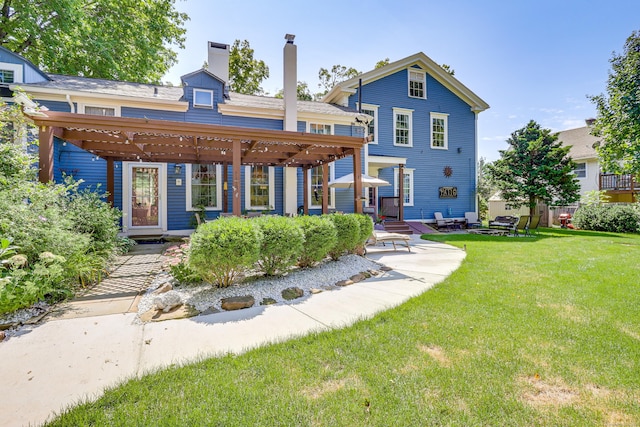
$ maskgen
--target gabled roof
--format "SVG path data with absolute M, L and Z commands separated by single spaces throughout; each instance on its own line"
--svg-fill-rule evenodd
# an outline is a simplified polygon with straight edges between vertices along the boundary
M 23 62 L 30 66 L 35 71 L 46 80 L 50 80 L 50 77 L 30 61 L 22 56 L 10 50 L 5 48 L 2 46 L 0 46 L 0 50 L 14 57 L 19 61 Z
M 591 127 L 587 126 L 558 132 L 558 140 L 561 141 L 564 146 L 572 146 L 568 154 L 575 160 L 597 159 L 597 153 L 595 147 L 600 140 L 600 138 L 591 135 Z
M 473 111 L 480 112 L 489 108 L 488 104 L 453 76 L 447 72 L 439 65 L 423 53 L 421 52 L 379 68 L 378 68 L 338 84 L 321 100 L 325 102 L 340 102 L 340 98 L 345 94 L 352 94 L 356 90 L 361 78 L 363 85 L 367 84 L 412 66 L 416 65 L 450 90 L 461 99 L 470 106 Z
M 194 76 L 198 74 L 203 73 L 215 79 L 224 85 L 226 85 L 225 81 L 208 70 L 204 68 L 200 68 L 202 69 L 199 69 L 181 76 L 181 81 L 185 82 L 184 81 L 184 79 L 187 78 Z

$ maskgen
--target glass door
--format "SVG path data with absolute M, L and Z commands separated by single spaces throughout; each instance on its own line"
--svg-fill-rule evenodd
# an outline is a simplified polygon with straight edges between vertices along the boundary
M 131 227 L 157 227 L 160 225 L 159 220 L 159 167 L 155 166 L 145 166 L 141 167 L 133 166 L 131 170 Z

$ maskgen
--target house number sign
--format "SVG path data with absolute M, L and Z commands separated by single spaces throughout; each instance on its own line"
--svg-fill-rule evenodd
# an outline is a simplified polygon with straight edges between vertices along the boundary
M 457 187 L 439 187 L 439 198 L 457 198 Z

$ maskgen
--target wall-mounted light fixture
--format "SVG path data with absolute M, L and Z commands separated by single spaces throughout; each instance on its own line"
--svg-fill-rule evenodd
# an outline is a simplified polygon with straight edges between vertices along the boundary
M 174 167 L 174 174 L 176 175 L 180 175 L 182 171 L 182 165 L 178 164 L 177 163 Z
M 462 153 L 462 147 L 458 147 L 457 150 L 457 151 L 459 154 Z

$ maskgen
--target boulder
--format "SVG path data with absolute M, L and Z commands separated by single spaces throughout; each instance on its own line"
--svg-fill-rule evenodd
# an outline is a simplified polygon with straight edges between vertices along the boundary
M 324 291 L 322 289 L 312 288 L 310 290 L 311 295 L 312 294 L 318 294 Z
M 365 277 L 362 273 L 358 273 L 350 277 L 350 280 L 355 283 L 362 281 L 366 278 Z
M 174 289 L 171 283 L 170 282 L 166 282 L 162 284 L 159 287 L 153 291 L 152 294 L 158 294 L 165 293 Z
M 348 280 L 343 280 L 336 282 L 336 286 L 342 287 L 352 285 L 354 282 L 352 280 L 346 279 Z
M 297 287 L 291 287 L 289 288 L 285 289 L 281 292 L 282 296 L 285 300 L 291 300 L 302 297 L 304 295 L 304 291 L 301 289 Z
M 271 305 L 276 303 L 277 301 L 274 299 L 269 297 L 265 297 L 260 304 L 261 305 Z
M 250 295 L 243 296 L 238 296 L 226 298 L 222 299 L 222 303 L 221 305 L 222 309 L 229 311 L 242 309 L 251 307 L 254 305 L 255 301 L 254 297 Z
M 384 272 L 392 271 L 393 269 L 391 267 L 385 266 L 381 266 L 380 270 Z
M 0 331 L 0 342 L 4 340 L 6 338 L 6 334 L 5 331 Z

